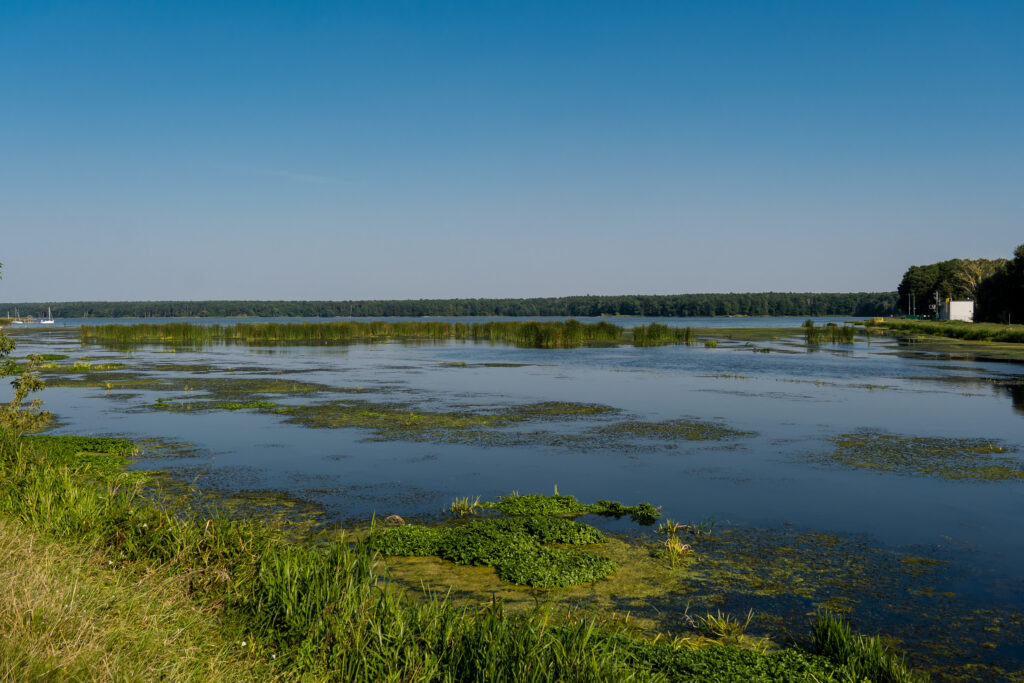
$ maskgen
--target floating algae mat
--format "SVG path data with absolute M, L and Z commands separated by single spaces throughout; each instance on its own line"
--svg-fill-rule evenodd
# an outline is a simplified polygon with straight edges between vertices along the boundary
M 501 443 L 502 435 L 492 430 L 526 422 L 571 420 L 616 413 L 614 409 L 608 406 L 594 404 L 559 402 L 544 402 L 521 405 L 488 412 L 464 410 L 439 411 L 423 410 L 403 403 L 382 403 L 366 401 L 333 401 L 315 405 L 282 407 L 274 412 L 287 416 L 287 422 L 313 428 L 355 428 L 372 430 L 376 440 L 437 441 L 456 443 Z
M 349 400 L 327 402 L 314 405 L 288 406 L 278 408 L 273 412 L 286 416 L 286 422 L 312 428 L 352 428 L 368 430 L 374 434 L 371 440 L 454 443 L 484 446 L 547 445 L 583 449 L 608 448 L 637 448 L 659 442 L 669 445 L 681 441 L 720 441 L 740 438 L 753 434 L 732 429 L 718 422 L 680 419 L 656 422 L 644 421 L 607 422 L 621 412 L 607 405 L 566 402 L 541 402 L 508 407 L 491 411 L 458 410 L 440 411 L 419 409 L 408 404 Z M 577 431 L 522 431 L 509 428 L 534 422 L 571 422 L 595 418 L 604 423 Z
M 1002 480 L 1024 480 L 1024 467 L 1019 460 L 1001 455 L 1013 451 L 989 440 L 979 439 L 925 437 L 908 437 L 869 431 L 863 431 L 836 436 L 832 440 L 834 448 L 829 459 L 849 467 L 904 474 L 923 475 L 947 479 Z
M 599 433 L 606 436 L 637 437 L 654 439 L 689 440 L 710 440 L 717 441 L 750 436 L 754 433 L 735 430 L 720 423 L 708 421 L 675 419 L 659 422 L 651 422 L 635 421 L 618 423 L 601 427 Z
M 631 514 L 634 518 L 648 522 L 657 518 L 658 511 L 649 504 L 629 506 L 607 501 L 587 505 L 580 503 L 572 496 L 556 495 L 550 497 L 537 495 L 505 497 L 494 503 L 477 504 L 469 508 L 493 508 L 514 516 L 475 520 L 453 526 L 432 527 L 409 524 L 371 531 L 367 539 L 369 546 L 386 556 L 435 556 L 455 564 L 493 567 L 501 580 L 516 584 L 542 588 L 555 588 L 592 583 L 609 575 L 617 569 L 615 561 L 606 557 L 549 545 L 582 546 L 605 543 L 606 537 L 594 527 L 564 518 L 590 512 L 613 515 Z

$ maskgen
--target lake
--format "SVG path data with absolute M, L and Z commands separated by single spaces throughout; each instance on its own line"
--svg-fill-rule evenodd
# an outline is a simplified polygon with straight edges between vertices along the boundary
M 755 611 L 754 628 L 780 642 L 800 636 L 819 604 L 843 612 L 861 631 L 890 633 L 911 653 L 911 660 L 939 673 L 973 663 L 988 666 L 970 675 L 995 678 L 1024 664 L 1024 533 L 1024 365 L 971 354 L 952 355 L 887 337 L 858 338 L 853 344 L 806 344 L 797 318 L 653 319 L 656 323 L 698 327 L 792 327 L 773 339 L 640 348 L 625 346 L 546 350 L 467 342 L 343 344 L 318 346 L 213 345 L 197 349 L 146 344 L 129 350 L 79 343 L 76 325 L 127 321 L 90 319 L 10 330 L 19 344 L 16 353 L 67 354 L 43 373 L 49 387 L 40 395 L 59 421 L 54 433 L 126 436 L 143 444 L 136 468 L 161 470 L 223 496 L 272 493 L 325 523 L 355 526 L 396 513 L 407 520 L 442 521 L 454 498 L 560 491 L 588 502 L 603 499 L 660 505 L 664 519 L 714 524 L 710 538 L 693 538 L 694 561 L 681 573 L 663 576 L 636 594 L 577 593 L 576 600 L 633 612 L 666 630 L 684 628 L 689 613 Z M 657 542 L 652 528 L 621 519 L 586 519 L 647 549 Z M 626 327 L 653 321 L 641 318 L 600 318 Z M 194 323 L 232 324 L 238 320 L 192 319 Z

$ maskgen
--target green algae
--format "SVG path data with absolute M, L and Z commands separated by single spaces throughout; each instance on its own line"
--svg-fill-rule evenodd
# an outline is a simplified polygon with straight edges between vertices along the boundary
M 563 402 L 543 402 L 486 410 L 424 410 L 410 404 L 344 400 L 278 408 L 274 412 L 285 417 L 286 422 L 311 428 L 360 429 L 371 432 L 371 439 L 381 441 L 402 440 L 406 441 L 469 444 L 480 446 L 542 445 L 580 449 L 615 448 L 651 448 L 659 444 L 670 447 L 681 441 L 724 441 L 752 435 L 717 422 L 680 419 L 656 422 L 644 421 L 613 422 L 586 428 L 576 432 L 540 430 L 524 431 L 515 427 L 535 422 L 563 423 L 597 418 L 604 422 L 620 412 L 606 405 Z
M 348 400 L 327 402 L 314 405 L 284 407 L 274 412 L 286 416 L 286 422 L 313 428 L 354 428 L 372 431 L 376 440 L 437 441 L 443 442 L 487 444 L 509 443 L 516 435 L 494 433 L 494 430 L 525 422 L 570 420 L 613 413 L 614 409 L 604 405 L 561 402 L 545 402 L 514 406 L 486 412 L 463 410 L 438 411 L 418 409 L 408 404 Z
M 927 437 L 909 437 L 871 431 L 861 431 L 837 436 L 831 439 L 834 446 L 832 453 L 820 457 L 851 468 L 903 474 L 921 475 L 953 480 L 974 480 L 999 481 L 1024 479 L 1024 467 L 1017 459 L 1001 456 L 1014 451 L 994 441 L 982 439 Z
M 659 422 L 637 421 L 617 423 L 600 427 L 597 431 L 601 434 L 618 437 L 634 437 L 665 440 L 718 441 L 750 436 L 754 433 L 732 429 L 718 422 L 681 419 L 675 419 Z

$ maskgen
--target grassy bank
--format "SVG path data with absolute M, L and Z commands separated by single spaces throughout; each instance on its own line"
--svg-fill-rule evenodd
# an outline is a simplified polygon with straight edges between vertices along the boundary
M 478 610 L 457 609 L 441 598 L 422 599 L 389 587 L 379 572 L 373 550 L 340 534 L 322 542 L 289 543 L 282 529 L 267 523 L 198 516 L 187 508 L 172 511 L 158 507 L 143 496 L 147 475 L 122 471 L 134 448 L 126 440 L 67 437 L 23 437 L 7 431 L 0 432 L 0 574 L 6 588 L 0 595 L 0 676 L 10 679 L 226 680 L 467 681 L 772 680 L 919 680 L 874 639 L 863 639 L 819 620 L 818 635 L 807 643 L 809 650 L 793 648 L 766 653 L 722 644 L 695 649 L 642 639 L 608 616 L 555 615 L 542 609 L 529 614 L 509 614 L 497 603 Z
M 1005 325 L 993 323 L 970 323 L 955 321 L 932 321 L 888 319 L 874 324 L 880 327 L 898 332 L 913 334 L 937 336 L 970 341 L 977 341 L 1011 343 L 1024 343 L 1024 325 Z

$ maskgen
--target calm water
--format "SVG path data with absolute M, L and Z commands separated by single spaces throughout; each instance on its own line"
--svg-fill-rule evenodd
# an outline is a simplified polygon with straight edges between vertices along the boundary
M 150 389 L 48 388 L 41 396 L 61 421 L 58 433 L 156 437 L 195 445 L 196 458 L 162 458 L 157 465 L 200 477 L 197 485 L 228 490 L 278 490 L 316 503 L 338 522 L 364 521 L 372 514 L 434 519 L 454 498 L 469 495 L 490 499 L 513 491 L 550 493 L 554 486 L 583 500 L 606 499 L 660 504 L 668 518 L 687 520 L 713 518 L 724 528 L 797 529 L 866 539 L 873 547 L 942 559 L 963 573 L 957 588 L 976 604 L 994 604 L 1018 614 L 1024 604 L 1024 535 L 1020 530 L 1024 501 L 1024 482 L 960 480 L 847 468 L 830 460 L 831 437 L 863 429 L 905 436 L 987 439 L 1014 450 L 1008 457 L 1024 461 L 1024 366 L 910 352 L 889 338 L 809 351 L 798 338 L 755 343 L 772 353 L 753 353 L 750 345 L 635 347 L 540 350 L 457 342 L 417 345 L 398 344 L 260 348 L 221 346 L 186 351 L 147 346 L 126 354 L 76 342 L 74 323 L 126 322 L 91 320 L 17 330 L 18 354 L 41 352 L 117 360 L 148 377 L 287 379 L 362 390 L 358 400 L 403 403 L 424 410 L 478 410 L 545 401 L 599 403 L 623 411 L 614 418 L 656 421 L 682 418 L 715 421 L 752 434 L 723 442 L 640 442 L 609 447 L 573 447 L 544 440 L 503 446 L 438 442 L 368 441 L 369 432 L 352 429 L 313 429 L 285 423 L 282 416 L 249 411 L 178 414 L 147 409 L 157 398 L 186 399 L 182 392 Z M 694 326 L 798 326 L 804 319 L 716 319 L 673 320 Z M 1019 634 L 984 656 L 1012 669 L 1023 659 Z M 352 397 L 328 393 L 268 397 L 282 404 L 308 404 Z M 577 431 L 613 418 L 602 417 L 590 422 L 529 425 L 523 430 Z M 201 374 L 159 366 L 199 366 Z M 644 324 L 646 319 L 611 319 L 622 325 Z M 138 466 L 153 467 L 144 457 Z
M 270 322 L 281 323 L 385 320 L 390 322 L 415 321 L 465 322 L 563 320 L 568 317 L 516 317 L 512 316 L 492 317 L 429 317 L 391 317 L 387 318 L 353 317 L 324 318 L 320 317 L 244 318 L 233 317 L 229 318 L 206 317 L 200 318 L 65 318 L 55 320 L 55 327 L 77 327 L 81 325 L 132 324 L 184 322 L 203 325 L 229 325 L 248 322 Z M 625 327 L 648 324 L 652 322 L 672 326 L 713 327 L 798 327 L 808 318 L 796 316 L 778 317 L 682 317 L 678 318 L 631 316 L 608 316 L 604 317 L 574 317 L 574 319 L 587 323 L 608 322 Z M 862 319 L 846 316 L 810 317 L 818 326 L 833 322 L 840 324 L 849 321 Z M 21 329 L 39 329 L 45 327 L 37 324 L 28 324 Z

